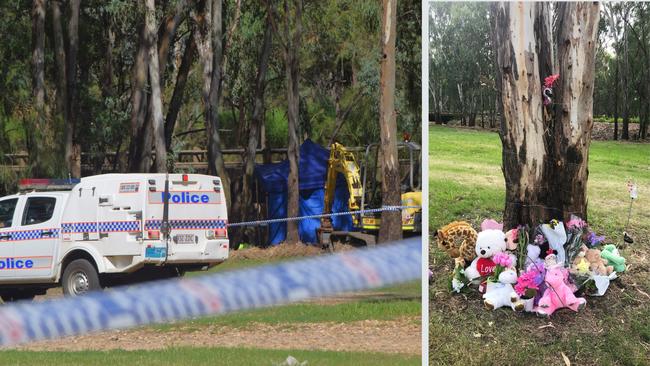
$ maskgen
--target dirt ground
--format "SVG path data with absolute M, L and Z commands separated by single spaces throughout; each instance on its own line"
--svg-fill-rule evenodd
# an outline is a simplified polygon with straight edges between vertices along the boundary
M 272 325 L 260 323 L 253 323 L 243 328 L 224 326 L 212 326 L 196 328 L 190 327 L 181 327 L 171 330 L 163 330 L 144 328 L 122 331 L 113 331 L 49 341 L 38 342 L 19 348 L 23 350 L 50 351 L 111 350 L 117 349 L 130 350 L 144 350 L 161 349 L 169 347 L 249 347 L 271 349 L 312 349 L 336 351 L 373 352 L 415 355 L 420 354 L 421 344 L 421 327 L 419 317 L 407 317 L 389 321 L 369 320 L 346 323 L 302 323 L 287 325 Z

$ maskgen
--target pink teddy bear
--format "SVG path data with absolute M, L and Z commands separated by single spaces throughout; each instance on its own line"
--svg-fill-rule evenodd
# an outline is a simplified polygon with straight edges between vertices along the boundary
M 545 279 L 547 287 L 535 310 L 540 315 L 548 317 L 560 308 L 567 307 L 575 311 L 582 307 L 586 302 L 585 298 L 575 296 L 570 286 L 565 282 L 568 274 L 561 266 L 547 268 Z

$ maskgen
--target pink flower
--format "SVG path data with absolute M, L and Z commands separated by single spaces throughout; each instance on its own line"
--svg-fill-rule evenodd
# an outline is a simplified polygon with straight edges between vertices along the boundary
M 521 296 L 525 295 L 527 290 L 537 290 L 540 288 L 536 282 L 536 275 L 535 271 L 529 271 L 521 274 L 519 278 L 517 279 L 517 283 L 514 287 L 515 291 Z
M 499 252 L 492 257 L 492 261 L 497 265 L 501 266 L 505 268 L 510 267 L 512 263 L 512 260 L 509 255 L 503 252 Z
M 544 87 L 548 88 L 552 88 L 555 82 L 559 77 L 561 75 L 557 74 L 556 74 L 549 76 L 544 79 Z
M 581 229 L 587 226 L 586 222 L 580 218 L 572 215 L 571 219 L 566 223 L 567 229 L 571 230 L 576 228 Z

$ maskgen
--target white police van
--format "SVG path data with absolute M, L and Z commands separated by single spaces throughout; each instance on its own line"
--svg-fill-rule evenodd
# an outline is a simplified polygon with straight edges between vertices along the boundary
M 186 271 L 206 269 L 228 258 L 227 211 L 220 179 L 212 176 L 192 174 L 108 174 L 82 178 L 75 181 L 65 180 L 29 179 L 21 181 L 20 193 L 0 198 L 0 296 L 3 301 L 30 299 L 52 287 L 61 285 L 65 294 L 75 295 L 109 286 L 182 275 Z

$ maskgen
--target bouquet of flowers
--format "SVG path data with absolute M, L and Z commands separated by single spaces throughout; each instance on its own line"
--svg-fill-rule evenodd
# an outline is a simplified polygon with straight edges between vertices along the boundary
M 566 223 L 567 235 L 567 241 L 565 245 L 566 257 L 564 265 L 567 267 L 571 265 L 577 255 L 580 251 L 583 243 L 582 239 L 584 231 L 587 227 L 587 223 L 583 220 L 575 215 L 571 215 L 571 219 Z
M 492 260 L 495 264 L 495 268 L 493 273 L 489 278 L 488 276 L 488 281 L 494 282 L 498 282 L 499 275 L 506 269 L 511 267 L 513 263 L 512 264 L 512 259 L 508 254 L 503 252 L 500 252 L 495 254 L 492 258 Z

